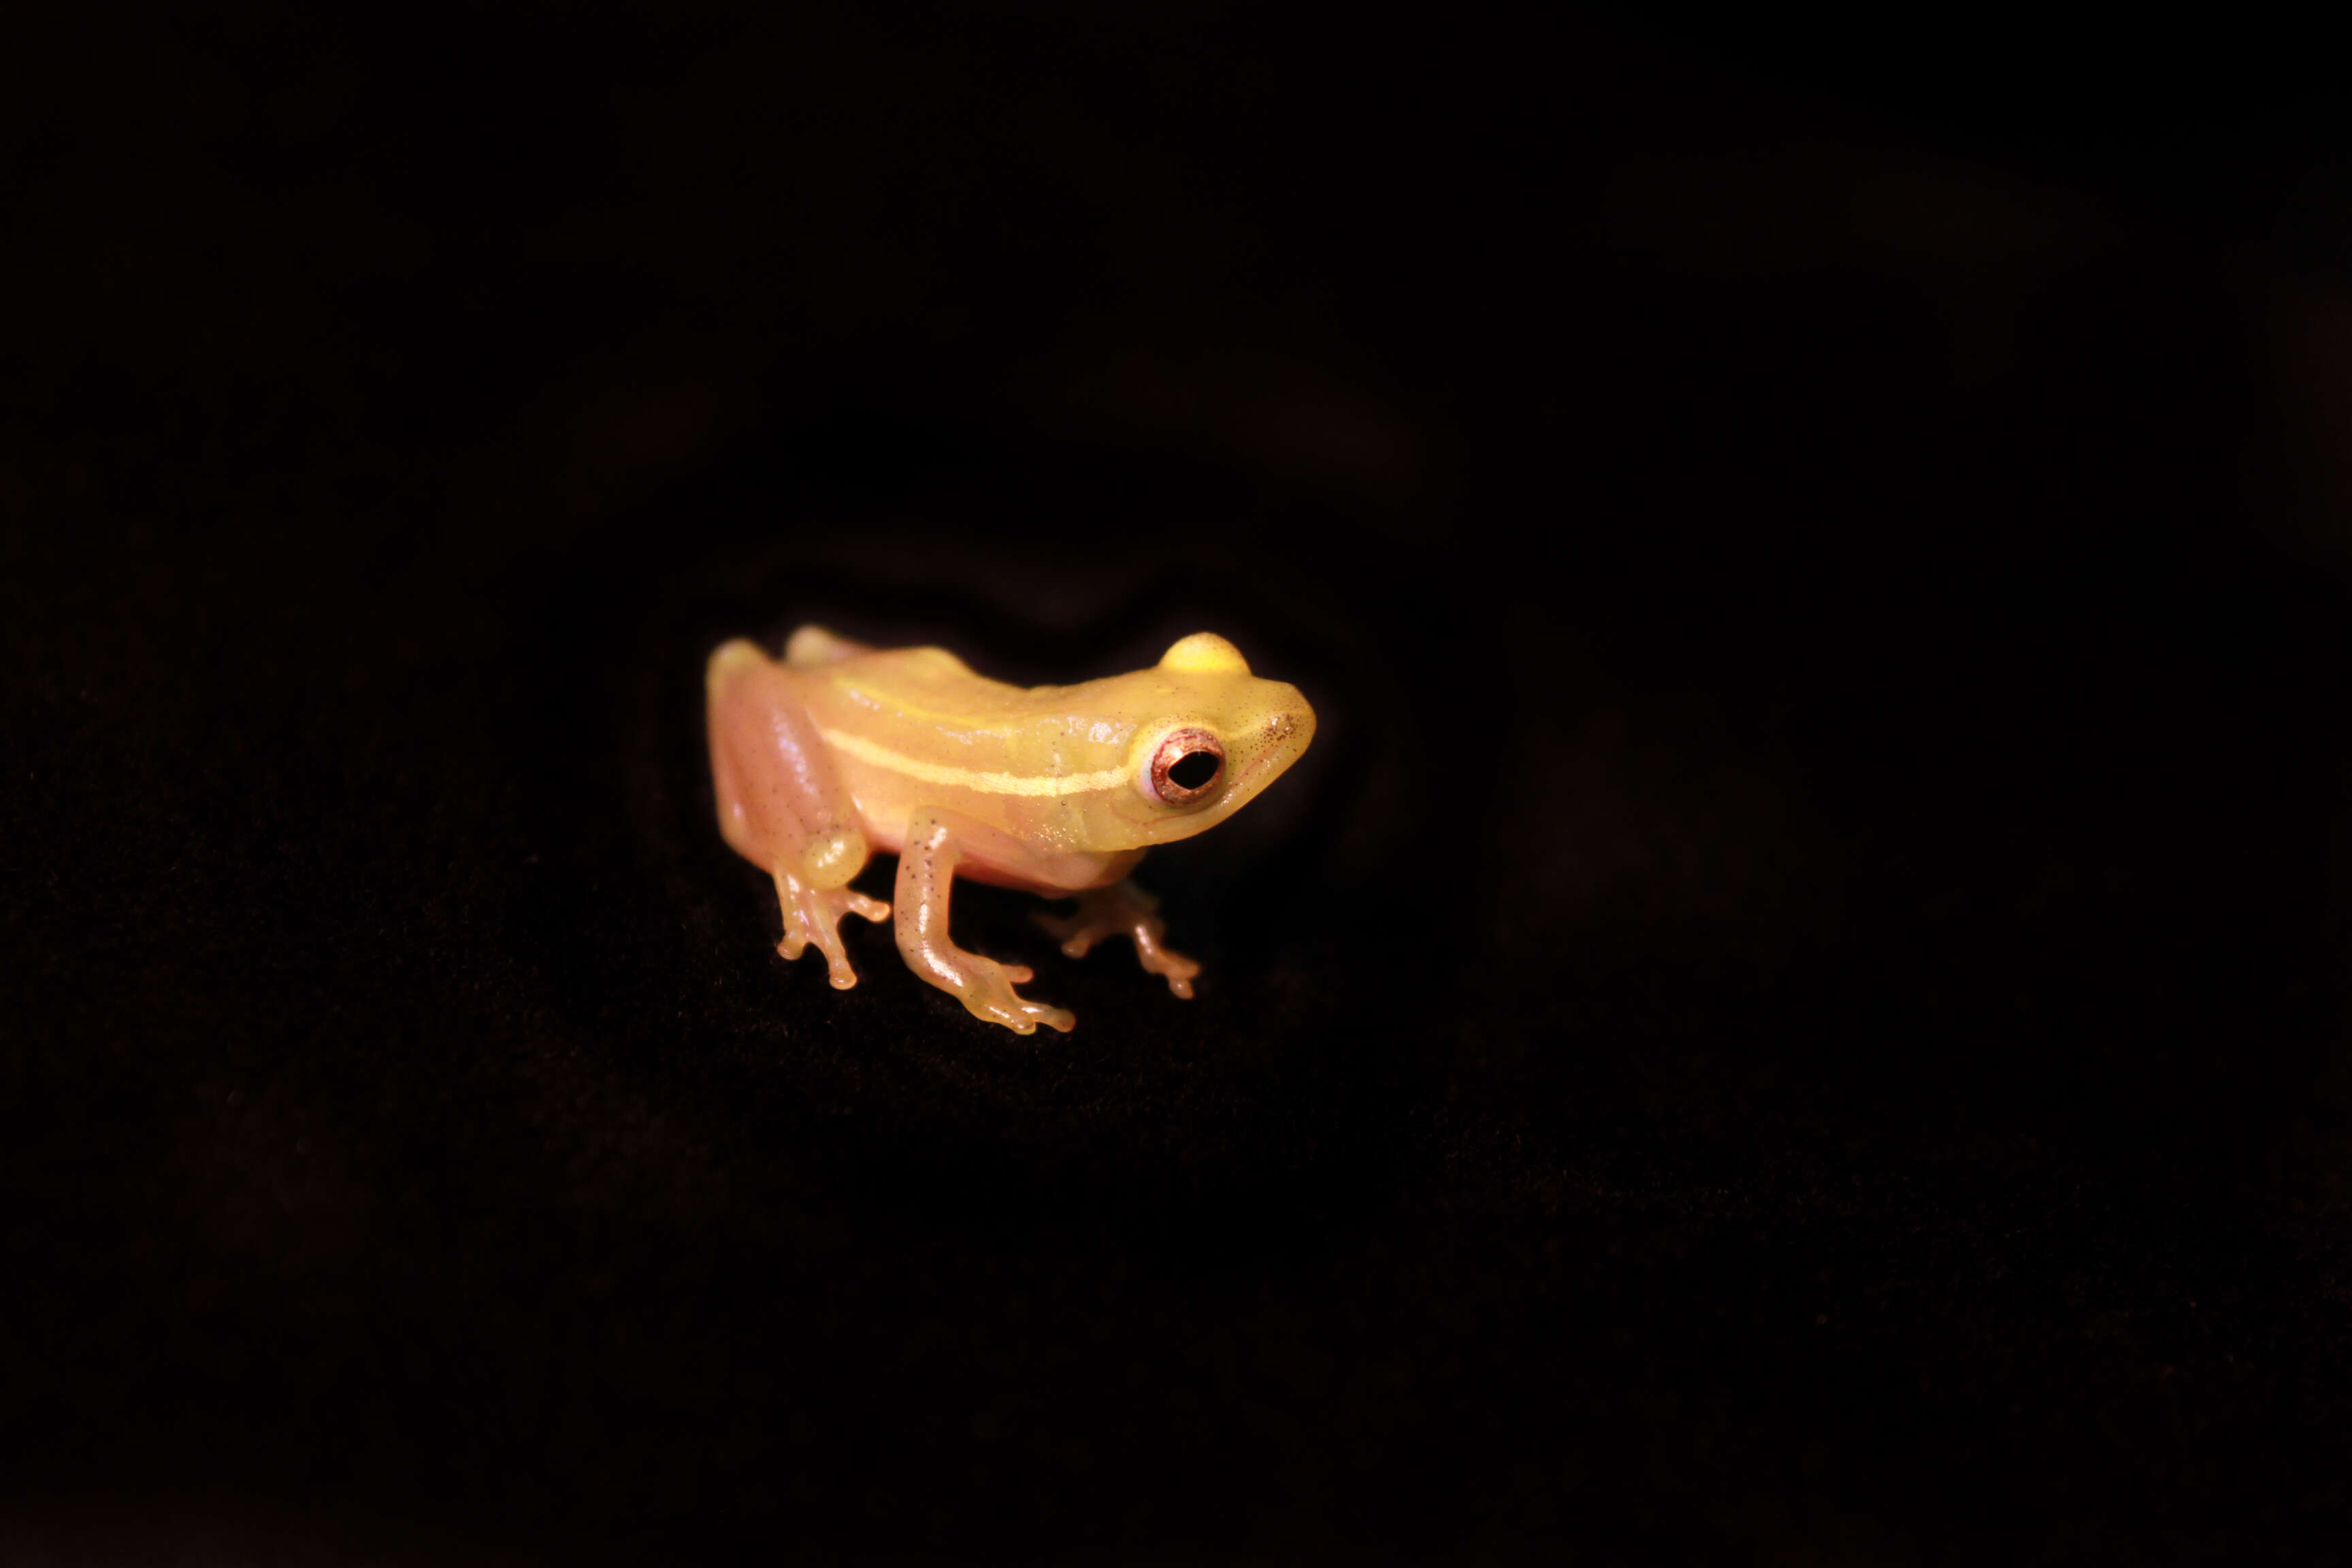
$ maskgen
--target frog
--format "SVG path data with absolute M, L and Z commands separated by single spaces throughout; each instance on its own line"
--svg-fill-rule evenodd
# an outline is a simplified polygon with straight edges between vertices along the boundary
M 791 633 L 778 659 L 748 637 L 723 642 L 706 663 L 707 728 L 719 828 L 727 846 L 771 877 L 783 921 L 778 954 L 795 963 L 813 946 L 824 956 L 833 988 L 857 984 L 839 928 L 848 916 L 893 924 L 899 953 L 918 976 L 959 1000 L 972 1016 L 1027 1037 L 1041 1026 L 1068 1034 L 1074 1014 L 1020 995 L 1034 971 L 959 948 L 949 934 L 952 886 L 957 877 L 1076 902 L 1075 913 L 1036 916 L 1067 957 L 1079 959 L 1108 938 L 1127 937 L 1145 971 L 1163 978 L 1174 997 L 1192 999 L 1200 963 L 1168 946 L 1157 900 L 1129 875 L 1150 848 L 1202 834 L 1249 804 L 1307 752 L 1317 716 L 1297 686 L 1255 676 L 1234 644 L 1212 631 L 1180 637 L 1150 668 L 1062 686 L 1024 688 L 982 677 L 942 647 L 876 647 L 810 623 Z M 849 886 L 877 851 L 898 857 L 892 902 Z

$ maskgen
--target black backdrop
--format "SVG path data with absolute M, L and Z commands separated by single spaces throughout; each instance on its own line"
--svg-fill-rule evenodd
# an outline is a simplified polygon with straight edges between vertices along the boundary
M 13 1561 L 1232 1560 L 2341 1561 L 2352 1534 L 2352 1170 L 2344 1057 L 2346 422 L 2352 411 L 2344 136 L 2268 45 L 1999 28 L 1929 40 L 1623 16 L 1394 21 L 1217 6 L 571 10 L 48 16 L 8 48 L 0 918 L 0 1555 Z M 1036 682 L 1118 671 L 1211 626 L 1318 704 L 1315 752 L 1250 813 L 1145 867 L 1204 984 L 1181 1005 L 1118 947 L 1065 963 L 1007 894 L 960 898 L 963 941 L 1032 963 L 1078 1033 L 1024 1040 L 971 1020 L 853 921 L 854 992 L 776 959 L 771 893 L 713 832 L 698 705 L 708 649 L 812 617 Z

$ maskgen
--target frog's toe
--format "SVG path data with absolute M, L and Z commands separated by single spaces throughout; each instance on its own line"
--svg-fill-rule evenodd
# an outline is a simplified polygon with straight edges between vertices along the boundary
M 1187 955 L 1158 944 L 1157 933 L 1139 930 L 1135 933 L 1139 964 L 1145 971 L 1166 978 L 1171 993 L 1181 999 L 1191 999 L 1193 994 L 1192 982 L 1202 971 L 1200 963 Z
M 1195 960 L 1161 945 L 1165 926 L 1156 913 L 1157 900 L 1128 881 L 1078 894 L 1077 912 L 1068 917 L 1042 911 L 1034 916 L 1038 924 L 1061 941 L 1062 952 L 1072 959 L 1081 958 L 1106 937 L 1125 936 L 1133 941 L 1141 968 L 1166 979 L 1171 994 L 1182 1000 L 1193 996 L 1192 982 L 1202 968 Z
M 1034 1027 L 1041 1024 L 1060 1033 L 1068 1034 L 1075 1029 L 1075 1015 L 1067 1009 L 1024 1002 L 1020 1005 L 1024 1017 L 1030 1021 L 1015 1026 L 1017 1032 L 1026 1035 L 1034 1032 Z
M 776 950 L 787 962 L 797 962 L 813 944 L 822 952 L 827 963 L 829 982 L 834 988 L 845 990 L 856 986 L 858 979 L 848 960 L 839 928 L 840 921 L 852 912 L 877 922 L 890 918 L 890 905 L 845 889 L 818 889 L 781 875 L 778 881 L 784 910 L 783 932 Z
M 1023 1036 L 1032 1035 L 1040 1025 L 1066 1035 L 1075 1028 L 1075 1015 L 1066 1009 L 1015 999 L 1008 1005 L 968 1005 L 970 1011 L 984 1020 L 1001 1025 Z
M 1068 1010 L 1021 998 L 1013 987 L 1034 979 L 1034 973 L 1025 965 L 991 963 L 973 978 L 977 981 L 961 994 L 968 1011 L 986 1021 L 996 1023 L 1025 1036 L 1041 1025 L 1068 1034 L 1075 1026 L 1075 1016 Z
M 1102 937 L 1112 933 L 1110 929 L 1082 915 L 1065 917 L 1041 910 L 1033 916 L 1036 924 L 1059 942 L 1065 956 L 1074 959 L 1083 958 Z
M 856 976 L 847 959 L 845 951 L 836 932 L 826 926 L 812 929 L 803 928 L 789 931 L 777 946 L 778 952 L 787 961 L 796 962 L 814 945 L 825 960 L 831 984 L 837 989 L 847 989 L 856 984 Z

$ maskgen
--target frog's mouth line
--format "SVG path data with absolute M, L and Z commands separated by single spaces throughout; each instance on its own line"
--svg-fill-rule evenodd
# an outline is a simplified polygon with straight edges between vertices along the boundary
M 1280 769 L 1275 767 L 1282 748 L 1276 743 L 1263 746 L 1255 752 L 1247 763 L 1234 775 L 1223 793 L 1223 799 L 1229 801 L 1237 794 L 1248 788 L 1254 780 L 1272 768 L 1277 774 Z M 1256 792 L 1249 788 L 1249 794 L 1238 804 L 1245 804 L 1248 797 Z M 1294 752 L 1289 760 L 1294 761 L 1298 753 Z

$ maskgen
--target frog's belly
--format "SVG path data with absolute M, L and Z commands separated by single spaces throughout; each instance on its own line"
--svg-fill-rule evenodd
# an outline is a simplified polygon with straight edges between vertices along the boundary
M 1013 889 L 1049 898 L 1064 897 L 1093 888 L 1108 886 L 1121 880 L 1138 856 L 1110 858 L 1094 857 L 1081 881 L 1066 880 L 1067 872 L 1056 867 L 1056 877 L 1039 876 L 1034 869 L 999 866 L 968 852 L 960 858 L 954 873 L 958 879 Z

